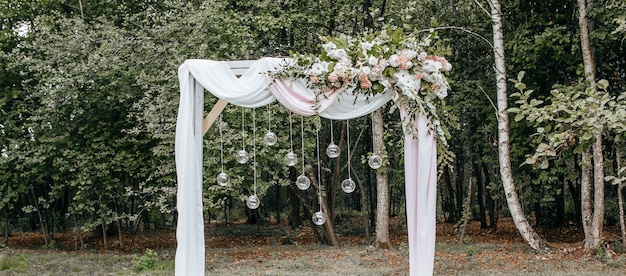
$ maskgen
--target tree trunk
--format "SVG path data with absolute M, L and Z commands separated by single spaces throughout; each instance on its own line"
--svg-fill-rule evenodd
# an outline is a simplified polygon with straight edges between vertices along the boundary
M 618 204 L 619 210 L 619 214 L 620 228 L 622 236 L 622 250 L 626 250 L 626 227 L 624 219 L 624 209 L 622 189 L 624 184 L 623 181 L 620 181 L 617 188 Z M 621 153 L 618 145 L 616 152 L 616 156 L 617 168 L 618 172 L 622 167 L 621 162 Z M 617 176 L 621 177 L 621 175 Z
M 323 226 L 324 232 L 324 236 L 326 237 L 328 245 L 334 246 L 338 246 L 339 244 L 334 230 L 334 226 L 332 222 L 328 218 L 329 211 L 324 201 L 324 196 L 320 195 L 321 194 L 325 194 L 321 190 L 323 186 L 320 179 L 314 174 L 311 179 L 312 185 L 316 188 L 318 193 L 320 193 L 317 197 L 319 206 L 321 210 L 327 217 L 327 219 Z
M 603 139 L 600 129 L 593 132 L 595 140 L 592 145 L 593 157 L 593 180 L 594 186 L 593 211 L 589 210 L 588 217 L 583 216 L 583 220 L 591 220 L 589 221 L 584 221 L 583 225 L 588 226 L 585 229 L 585 249 L 591 249 L 596 248 L 601 244 L 604 219 L 604 167 L 602 147 Z M 595 76 L 595 69 L 596 65 L 594 59 L 592 49 L 589 38 L 589 33 L 592 29 L 592 25 L 588 19 L 587 12 L 593 8 L 593 0 L 577 0 L 579 15 L 579 22 L 581 46 L 585 76 L 591 88 L 596 89 Z M 580 191 L 590 195 L 591 191 Z M 590 189 L 592 185 L 588 185 L 584 188 Z M 591 205 L 591 202 L 587 203 L 582 203 Z
M 498 131 L 498 141 L 500 172 L 507 202 L 512 217 L 516 227 L 524 239 L 529 245 L 533 249 L 539 250 L 545 248 L 545 242 L 542 240 L 531 226 L 523 213 L 514 184 L 512 173 L 510 157 L 509 132 L 509 123 L 507 107 L 507 96 L 506 73 L 504 50 L 504 41 L 502 25 L 502 14 L 500 4 L 498 0 L 490 0 L 491 15 L 493 30 L 493 36 L 495 60 L 495 69 L 497 84 L 497 101 L 498 109 L 497 113 Z
M 377 183 L 376 235 L 375 245 L 379 248 L 387 249 L 391 247 L 389 239 L 389 194 L 387 174 L 385 168 L 383 168 L 378 170 L 376 175 Z M 382 115 L 382 111 L 379 109 L 372 113 L 372 128 L 374 152 L 381 154 L 385 153 L 384 142 L 384 124 Z
M 362 210 L 362 225 L 364 229 L 364 234 L 365 238 L 370 238 L 369 217 L 369 204 L 367 200 L 367 194 L 364 186 L 359 176 L 360 175 L 353 167 L 352 170 L 354 176 L 354 180 L 357 185 L 359 189 L 360 197 L 360 203 Z
M 592 210 L 591 203 L 591 156 L 590 149 L 587 149 L 582 153 L 581 158 L 581 192 L 580 190 L 581 198 L 581 212 L 582 218 L 583 230 L 585 237 L 585 248 L 587 248 L 587 242 L 593 240 L 591 233 Z
M 334 224 L 335 220 L 335 210 L 337 195 L 337 187 L 340 186 L 341 181 L 340 180 L 342 163 L 340 158 L 343 158 L 341 153 L 335 160 L 335 167 L 334 172 L 331 183 L 332 183 L 332 187 L 331 192 L 326 195 L 330 198 L 328 200 L 329 206 L 328 204 L 330 213 L 329 218 Z M 338 145 L 340 149 L 343 149 L 345 142 L 346 121 L 344 120 L 342 123 L 341 133 L 339 143 Z
M 289 169 L 289 173 L 290 183 L 292 184 L 288 190 L 290 203 L 290 218 L 289 223 L 292 228 L 295 228 L 302 225 L 302 221 L 300 213 L 300 198 L 298 197 L 296 189 L 294 184 L 297 178 L 296 171 L 295 167 L 291 166 Z
M 480 164 L 475 161 L 473 163 L 474 168 L 474 172 L 476 176 L 477 182 L 477 200 L 479 205 L 480 217 L 480 229 L 484 229 L 488 228 L 486 214 L 486 210 L 484 201 L 485 195 L 484 197 L 485 183 Z

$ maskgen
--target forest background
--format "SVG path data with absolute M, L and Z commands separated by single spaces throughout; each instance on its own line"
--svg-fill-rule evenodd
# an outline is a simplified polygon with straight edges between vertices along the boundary
M 179 95 L 177 69 L 186 59 L 251 60 L 266 56 L 288 56 L 291 52 L 318 53 L 319 35 L 356 34 L 391 23 L 407 32 L 433 29 L 450 48 L 447 58 L 453 65 L 447 102 L 452 126 L 449 143 L 455 159 L 441 167 L 438 184 L 438 221 L 460 225 L 467 219 L 479 221 L 481 228 L 497 231 L 499 219 L 511 216 L 499 164 L 496 75 L 490 4 L 498 1 L 370 1 L 99 1 L 0 1 L 0 206 L 5 245 L 11 233 L 40 231 L 47 246 L 54 245 L 55 233 L 71 231 L 78 241 L 75 249 L 86 248 L 85 240 L 92 235 L 100 238 L 105 246 L 124 242 L 123 233 L 175 226 L 176 173 L 174 159 L 174 134 Z M 514 119 L 509 122 L 511 169 L 519 205 L 533 226 L 555 228 L 575 225 L 584 228 L 583 212 L 586 204 L 593 204 L 581 194 L 590 162 L 585 157 L 598 132 L 603 136 L 600 151 L 604 165 L 601 202 L 603 216 L 601 225 L 618 225 L 623 216 L 619 211 L 619 195 L 625 178 L 621 163 L 624 116 L 623 99 L 626 77 L 624 41 L 626 37 L 626 2 L 618 0 L 586 1 L 590 46 L 596 74 L 590 82 L 583 63 L 578 4 L 575 0 L 548 1 L 501 1 L 505 59 L 509 91 L 520 92 L 508 99 Z M 293 147 L 299 152 L 303 138 L 307 171 L 314 170 L 315 132 L 313 122 L 305 118 L 302 132 L 299 116 L 294 116 L 291 132 L 288 111 L 277 104 L 255 111 L 257 145 L 262 145 L 260 135 L 270 128 L 280 137 L 275 147 L 257 146 L 257 188 L 263 204 L 256 212 L 246 208 L 245 199 L 252 191 L 252 169 L 236 162 L 233 154 L 243 146 L 252 149 L 252 110 L 244 110 L 230 105 L 222 114 L 222 138 L 215 125 L 204 138 L 204 202 L 206 223 L 288 224 L 292 227 L 305 226 L 318 204 L 316 190 L 300 191 L 293 184 L 301 169 L 284 166 L 281 158 Z M 359 186 L 354 193 L 344 194 L 338 186 L 347 175 L 345 155 L 338 159 L 322 158 L 321 186 L 331 226 L 339 229 L 358 217 L 362 235 L 369 237 L 375 231 L 379 194 L 388 192 L 388 216 L 402 219 L 405 214 L 401 127 L 396 109 L 384 107 L 384 144 L 375 149 L 384 156 L 385 166 L 377 171 L 370 169 L 365 161 L 374 150 L 371 117 L 363 117 L 350 121 L 352 176 Z M 346 122 L 322 122 L 320 149 L 334 141 L 347 152 Z M 577 117 L 558 104 L 559 94 L 563 103 L 587 98 L 586 106 L 607 111 L 600 120 L 586 109 Z M 337 244 L 332 227 L 311 227 L 320 243 Z M 224 166 L 232 180 L 227 188 L 215 184 L 215 176 L 222 170 L 221 148 Z M 587 89 L 599 79 L 598 91 L 606 98 L 593 98 Z M 389 185 L 381 192 L 377 175 L 385 172 Z M 568 113 L 574 122 L 556 123 Z M 207 109 L 218 100 L 207 95 Z M 575 125 L 587 117 L 590 124 Z M 523 80 L 516 78 L 524 70 Z

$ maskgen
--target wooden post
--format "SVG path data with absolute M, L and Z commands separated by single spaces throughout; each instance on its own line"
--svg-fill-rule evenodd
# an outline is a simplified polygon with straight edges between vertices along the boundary
M 218 101 L 212 109 L 208 114 L 203 121 L 203 136 L 205 135 L 208 130 L 213 124 L 219 115 L 224 109 L 228 103 L 228 102 L 225 101 L 221 99 L 218 100 Z

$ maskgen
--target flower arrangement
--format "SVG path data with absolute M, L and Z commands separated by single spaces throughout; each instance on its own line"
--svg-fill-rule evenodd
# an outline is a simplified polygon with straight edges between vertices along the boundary
M 397 92 L 396 101 L 403 101 L 408 104 L 414 109 L 428 116 L 441 141 L 447 146 L 446 132 L 440 121 L 436 106 L 440 106 L 447 95 L 449 86 L 445 73 L 451 70 L 451 65 L 444 57 L 434 54 L 440 49 L 433 45 L 433 32 L 429 33 L 420 39 L 414 34 L 406 35 L 399 29 L 393 30 L 385 30 L 374 33 L 368 32 L 359 38 L 342 35 L 335 37 L 320 37 L 323 43 L 321 55 L 305 55 L 297 53 L 291 55 L 291 59 L 278 71 L 273 73 L 276 78 L 302 78 L 307 80 L 308 86 L 320 95 L 329 92 L 351 93 L 362 94 L 366 96 L 393 91 Z

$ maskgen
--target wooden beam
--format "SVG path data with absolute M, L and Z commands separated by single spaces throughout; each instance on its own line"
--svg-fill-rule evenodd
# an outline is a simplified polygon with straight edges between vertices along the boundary
M 213 124 L 219 115 L 224 109 L 228 103 L 226 101 L 219 99 L 212 109 L 208 114 L 203 121 L 203 136 L 205 135 L 208 130 Z

